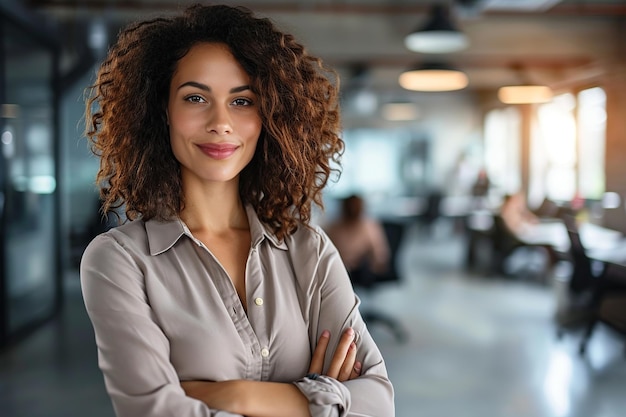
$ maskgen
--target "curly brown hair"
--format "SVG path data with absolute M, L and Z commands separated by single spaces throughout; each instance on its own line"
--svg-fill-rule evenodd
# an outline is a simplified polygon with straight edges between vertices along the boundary
M 323 209 L 321 193 L 333 171 L 337 171 L 344 144 L 339 135 L 340 121 L 338 98 L 339 81 L 334 71 L 326 67 L 319 58 L 309 55 L 293 36 L 279 31 L 269 19 L 255 17 L 248 8 L 220 5 L 207 7 L 197 4 L 187 8 L 180 16 L 158 18 L 132 24 L 123 30 L 99 69 L 95 83 L 87 89 L 86 114 L 86 136 L 90 139 L 92 151 L 101 159 L 97 176 L 104 212 L 123 207 L 128 219 L 167 220 L 179 215 L 184 206 L 179 165 L 171 150 L 166 115 L 170 81 L 178 62 L 195 44 L 202 42 L 225 43 L 251 78 L 251 88 L 260 98 L 259 105 L 263 126 L 254 157 L 240 175 L 240 194 L 243 202 L 253 206 L 261 220 L 270 226 L 280 239 L 294 232 L 300 222 L 309 225 L 313 202 Z

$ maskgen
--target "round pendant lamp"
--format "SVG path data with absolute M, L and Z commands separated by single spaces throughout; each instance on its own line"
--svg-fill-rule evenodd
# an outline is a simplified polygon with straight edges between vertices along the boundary
M 435 92 L 452 91 L 464 89 L 468 85 L 469 81 L 467 75 L 463 72 L 446 64 L 438 63 L 426 63 L 404 72 L 399 76 L 399 83 L 404 89 L 416 91 Z
M 416 52 L 438 54 L 456 52 L 467 48 L 469 42 L 466 35 L 456 28 L 449 16 L 449 9 L 446 5 L 437 4 L 432 7 L 430 14 L 425 24 L 406 36 L 404 43 L 407 49 Z

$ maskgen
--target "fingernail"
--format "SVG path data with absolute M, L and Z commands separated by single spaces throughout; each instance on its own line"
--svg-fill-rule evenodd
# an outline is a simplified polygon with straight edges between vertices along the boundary
M 352 328 L 348 328 L 346 331 L 347 334 L 352 335 L 354 334 L 354 329 Z
M 354 367 L 354 369 L 357 373 L 361 371 L 362 365 L 360 362 L 355 362 Z
M 330 337 L 330 332 L 328 330 L 324 330 L 321 335 L 321 337 L 325 337 L 326 338 Z

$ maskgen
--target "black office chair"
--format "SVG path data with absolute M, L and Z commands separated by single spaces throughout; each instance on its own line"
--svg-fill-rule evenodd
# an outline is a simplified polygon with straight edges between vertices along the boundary
M 571 266 L 571 272 L 567 278 L 567 282 L 563 286 L 563 299 L 568 301 L 558 308 L 556 319 L 557 321 L 557 334 L 559 339 L 567 329 L 575 329 L 585 325 L 590 320 L 594 287 L 598 284 L 598 279 L 597 275 L 592 267 L 592 262 L 587 256 L 577 231 L 568 230 L 570 246 L 566 259 Z
M 597 277 L 593 270 L 592 263 L 587 255 L 584 247 L 581 241 L 579 231 L 568 228 L 567 231 L 570 243 L 570 248 L 569 252 L 571 260 L 573 264 L 573 271 L 568 286 L 571 292 L 575 294 L 580 294 L 593 288 L 597 283 Z
M 398 282 L 402 280 L 397 267 L 398 252 L 404 237 L 406 227 L 403 223 L 388 221 L 383 221 L 382 224 L 389 246 L 390 254 L 389 265 L 385 273 L 374 273 L 365 265 L 350 273 L 351 279 L 355 288 L 360 289 L 368 296 L 380 286 L 386 283 Z M 362 306 L 361 314 L 364 320 L 368 325 L 379 324 L 383 325 L 391 330 L 397 340 L 403 342 L 407 340 L 408 334 L 400 322 L 396 319 L 364 303 Z
M 514 250 L 524 245 L 513 233 L 506 224 L 503 218 L 499 214 L 495 214 L 493 219 L 492 240 L 492 273 L 505 274 L 505 268 L 504 266 L 506 258 L 512 254 Z
M 505 266 L 508 259 L 520 248 L 526 248 L 529 254 L 541 254 L 542 259 L 546 259 L 549 265 L 554 257 L 550 244 L 540 243 L 529 243 L 521 240 L 516 235 L 507 225 L 501 215 L 495 214 L 493 218 L 493 227 L 491 233 L 492 244 L 491 273 L 499 275 L 512 275 Z M 547 272 L 544 262 L 540 265 L 536 262 L 527 262 L 523 267 L 516 271 L 514 275 L 524 278 L 531 278 L 539 280 L 544 280 Z M 541 266 L 541 270 L 536 269 Z
M 588 257 L 581 239 L 576 219 L 574 214 L 566 212 L 560 216 L 566 227 L 570 245 L 566 258 L 572 267 L 565 290 L 568 301 L 568 308 L 557 316 L 557 335 L 559 339 L 567 329 L 585 327 L 585 331 L 578 350 L 582 355 L 585 351 L 587 343 L 593 331 L 595 324 L 594 312 L 598 307 L 604 291 L 602 281 L 603 270 L 594 267 L 592 260 Z
M 487 250 L 491 250 L 494 237 L 494 214 L 487 211 L 475 211 L 466 215 L 463 221 L 466 240 L 465 265 L 468 270 L 472 270 L 478 267 L 482 258 L 481 254 Z M 496 263 L 489 257 L 489 261 L 490 272 L 493 272 L 491 266 Z M 494 256 L 490 252 L 489 255 Z
M 593 290 L 590 306 L 591 314 L 582 339 L 579 346 L 579 354 L 585 354 L 587 345 L 598 323 L 602 323 L 626 338 L 626 266 L 611 263 L 607 263 L 601 275 L 597 277 Z M 624 352 L 626 355 L 626 341 Z
M 421 225 L 428 233 L 432 234 L 434 229 L 434 225 L 441 215 L 441 205 L 443 198 L 443 194 L 439 191 L 433 190 L 427 195 L 426 200 L 426 206 L 424 212 L 417 216 L 418 221 Z

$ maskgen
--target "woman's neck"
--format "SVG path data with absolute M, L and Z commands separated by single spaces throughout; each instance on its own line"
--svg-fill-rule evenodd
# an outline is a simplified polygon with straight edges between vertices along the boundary
M 249 229 L 246 211 L 240 197 L 237 184 L 217 183 L 219 184 L 207 184 L 192 186 L 184 186 L 185 206 L 180 216 L 192 232 L 199 231 L 221 233 L 234 229 Z

